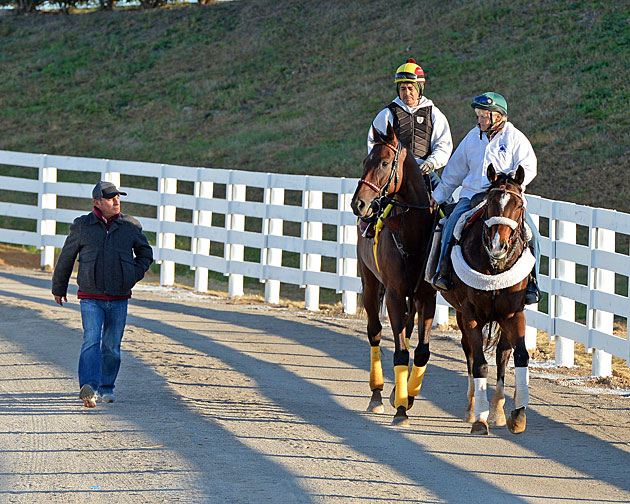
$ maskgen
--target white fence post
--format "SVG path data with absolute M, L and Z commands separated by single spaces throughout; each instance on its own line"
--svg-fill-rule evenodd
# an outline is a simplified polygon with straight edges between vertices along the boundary
M 104 166 L 103 171 L 101 176 L 101 180 L 106 181 L 113 183 L 116 187 L 120 189 L 121 181 L 121 174 L 118 172 L 110 172 L 109 170 L 110 162 L 109 158 L 104 161 Z
M 228 284 L 228 297 L 234 297 L 244 295 L 244 284 L 243 275 L 239 274 L 230 273 Z M 228 231 L 228 237 L 232 236 L 230 231 L 244 231 L 245 227 L 245 216 L 241 214 L 235 214 L 229 209 L 229 213 L 226 217 L 226 227 Z M 233 240 L 229 238 L 230 244 L 226 244 L 226 249 L 228 264 L 229 266 L 229 261 L 235 261 L 242 262 L 244 259 L 244 245 L 237 243 L 231 243 Z M 228 187 L 228 201 L 246 201 L 246 186 L 242 184 L 230 184 Z
M 160 269 L 160 285 L 165 286 L 173 286 L 175 279 L 175 263 L 170 260 L 163 260 Z M 159 183 L 160 199 L 162 200 L 164 194 L 177 194 L 177 179 L 171 178 L 159 177 Z M 158 208 L 158 218 L 161 223 L 172 222 L 176 222 L 176 206 L 161 204 Z M 175 234 L 170 232 L 160 232 L 158 235 L 158 247 L 165 249 L 175 249 Z
M 525 333 L 525 345 L 527 350 L 532 350 L 536 349 L 537 345 L 537 331 L 536 327 L 530 326 L 526 326 Z M 539 216 L 537 215 L 529 214 L 532 220 L 537 229 L 539 228 Z M 528 305 L 528 310 L 533 311 L 538 311 L 538 307 L 537 303 L 532 305 Z M 539 286 L 540 284 L 540 278 L 537 279 Z M 540 267 L 540 264 L 537 266 Z
M 441 327 L 445 328 L 448 326 L 449 318 L 449 306 L 443 298 L 440 293 L 437 293 L 436 308 L 433 323 L 433 327 Z
M 272 304 L 278 304 L 280 299 L 280 280 L 265 279 L 265 301 Z M 263 264 L 271 266 L 281 267 L 282 263 L 282 249 L 274 248 L 266 248 L 263 252 Z M 266 188 L 265 199 L 266 205 L 275 205 L 282 206 L 284 203 L 284 198 L 285 192 L 284 188 L 274 188 Z M 279 236 L 283 236 L 283 220 L 278 218 L 270 218 L 263 224 L 264 232 L 269 235 Z
M 555 347 L 555 357 L 556 365 L 564 367 L 572 367 L 574 364 L 574 341 L 568 338 L 560 336 L 556 334 Z M 556 317 L 571 321 L 575 321 L 575 301 L 571 299 L 561 296 L 556 296 Z M 576 243 L 577 228 L 575 223 L 563 221 L 556 221 L 557 227 L 557 240 L 569 243 Z M 556 274 L 558 279 L 575 284 L 575 263 L 568 260 L 556 259 Z
M 323 236 L 323 224 L 320 222 L 314 222 L 306 221 L 303 226 L 303 239 L 321 241 Z M 320 289 L 319 285 L 306 285 L 305 292 L 305 300 L 306 310 L 315 311 L 319 310 L 319 295 Z M 306 191 L 304 196 L 305 204 L 307 209 L 323 209 L 323 192 L 319 191 Z M 321 254 L 306 253 L 305 258 L 305 270 L 310 271 L 321 271 Z
M 195 269 L 194 291 L 198 292 L 208 292 L 208 268 L 197 266 Z M 194 192 L 197 202 L 201 199 L 211 199 L 213 195 L 214 184 L 211 182 L 195 181 Z M 210 255 L 210 240 L 207 238 L 194 238 L 191 244 L 192 252 L 197 255 L 206 256 Z M 212 219 L 212 212 L 204 210 L 195 210 L 193 217 L 193 223 L 196 230 L 197 226 L 211 227 Z
M 357 225 L 339 225 L 338 240 L 341 244 L 356 245 L 357 241 Z M 353 258 L 339 258 L 338 271 L 342 276 L 357 276 L 357 259 Z M 345 290 L 342 293 L 342 305 L 344 313 L 353 314 L 357 313 L 357 293 Z M 352 195 L 340 193 L 338 200 L 338 212 L 351 211 L 350 206 Z
M 40 212 L 41 216 L 38 220 L 38 233 L 40 237 L 41 259 L 40 265 L 42 269 L 48 270 L 52 270 L 54 266 L 54 246 L 48 245 L 44 245 L 46 235 L 56 235 L 56 220 L 44 217 L 48 214 L 52 214 L 57 207 L 57 197 L 53 190 L 54 185 L 57 181 L 57 167 L 47 167 L 47 155 L 42 155 L 39 170 L 40 191 L 38 196 Z
M 612 355 L 602 350 L 595 349 L 593 354 L 592 363 L 592 375 L 598 377 L 612 376 Z M 594 269 L 594 283 L 593 288 L 604 292 L 614 293 L 615 281 L 615 272 L 599 268 Z M 600 310 L 594 310 L 593 323 L 594 329 L 613 335 L 614 314 Z M 615 252 L 615 233 L 609 230 L 598 228 L 596 234 L 596 242 L 595 247 L 600 250 Z

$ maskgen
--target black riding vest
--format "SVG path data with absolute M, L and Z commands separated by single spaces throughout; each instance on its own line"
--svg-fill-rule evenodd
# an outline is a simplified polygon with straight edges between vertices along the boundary
M 393 128 L 400 141 L 407 146 L 410 146 L 415 158 L 425 159 L 431 152 L 431 139 L 433 126 L 431 116 L 432 106 L 422 107 L 417 110 L 414 114 L 410 114 L 397 104 L 393 102 L 386 107 L 393 113 Z

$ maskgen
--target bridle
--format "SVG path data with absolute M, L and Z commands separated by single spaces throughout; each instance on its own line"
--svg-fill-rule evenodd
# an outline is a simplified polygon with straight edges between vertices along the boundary
M 501 263 L 504 265 L 510 261 L 519 248 L 517 245 L 520 243 L 522 248 L 525 244 L 521 231 L 524 217 L 524 199 L 521 193 L 515 190 L 509 188 L 507 184 L 503 184 L 497 187 L 488 189 L 488 200 L 484 212 L 484 225 L 482 237 L 483 246 L 488 256 L 493 267 L 497 268 Z M 491 193 L 496 193 L 500 193 L 499 198 L 504 195 L 509 194 L 516 196 L 521 201 L 521 212 L 517 221 L 503 216 L 487 217 L 488 208 L 490 201 L 489 197 Z M 508 241 L 508 247 L 509 253 L 505 258 L 499 261 L 494 258 L 491 252 L 489 231 L 493 225 L 506 225 L 512 229 Z
M 395 155 L 392 165 L 392 169 L 386 183 L 380 188 L 368 180 L 364 179 L 359 180 L 358 185 L 365 184 L 379 195 L 379 199 L 388 196 L 393 193 L 395 193 L 399 190 L 402 183 L 402 176 L 399 176 L 400 162 L 399 163 L 402 146 L 399 141 L 396 147 L 395 147 L 389 143 L 383 142 L 375 142 L 375 145 L 383 145 L 394 151 Z M 394 182 L 394 190 L 388 191 L 393 180 Z

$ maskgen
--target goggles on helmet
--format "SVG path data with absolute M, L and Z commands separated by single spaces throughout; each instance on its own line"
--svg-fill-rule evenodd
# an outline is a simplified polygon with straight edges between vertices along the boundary
M 474 98 L 473 103 L 482 106 L 488 106 L 494 104 L 494 100 L 490 97 L 485 95 L 481 95 Z

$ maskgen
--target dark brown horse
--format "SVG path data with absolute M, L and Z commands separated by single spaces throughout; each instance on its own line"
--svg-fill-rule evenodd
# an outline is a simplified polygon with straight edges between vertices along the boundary
M 533 258 L 527 246 L 524 224 L 525 211 L 521 185 L 524 179 L 524 169 L 519 166 L 513 179 L 505 174 L 497 175 L 491 164 L 486 172 L 491 185 L 486 194 L 482 217 L 475 221 L 460 241 L 460 246 L 453 247 L 453 287 L 442 296 L 456 309 L 458 325 L 462 333 L 462 346 L 467 359 L 468 375 L 468 403 L 465 419 L 473 424 L 471 433 L 488 434 L 488 422 L 508 426 L 511 432 L 520 433 L 525 430 L 526 422 L 525 408 L 529 401 L 528 380 L 528 366 L 529 356 L 524 342 L 526 324 L 524 312 L 525 291 Z M 514 352 L 516 387 L 514 396 L 515 406 L 507 421 L 503 409 L 505 401 L 504 390 L 505 370 L 513 348 Z M 486 391 L 488 365 L 484 356 L 484 347 L 496 343 L 497 384 L 491 407 L 488 403 Z M 481 329 L 496 322 L 500 329 L 499 339 L 488 342 Z
M 388 126 L 387 132 L 383 134 L 374 129 L 375 145 L 363 163 L 363 174 L 350 204 L 356 216 L 366 218 L 381 216 L 375 238 L 364 238 L 359 231 L 357 250 L 358 261 L 363 290 L 362 300 L 368 317 L 367 331 L 371 349 L 370 388 L 373 394 L 367 411 L 384 412 L 381 393 L 384 385 L 380 347 L 382 326 L 379 317 L 383 296 L 383 292 L 395 342 L 394 360 L 395 386 L 392 401 L 396 408 L 393 424 L 408 424 L 407 412 L 419 392 L 429 356 L 429 337 L 435 310 L 435 292 L 427 282 L 418 282 L 424 262 L 433 222 L 430 212 L 427 190 L 413 154 L 398 141 L 392 128 Z M 414 353 L 414 365 L 409 373 L 409 339 L 413 330 L 416 312 L 419 316 L 418 328 L 419 342 Z

